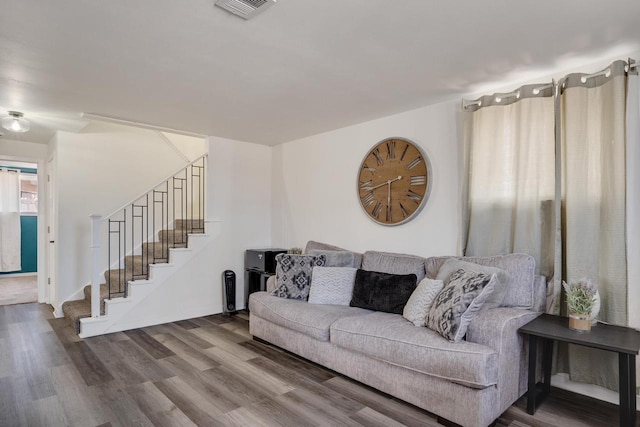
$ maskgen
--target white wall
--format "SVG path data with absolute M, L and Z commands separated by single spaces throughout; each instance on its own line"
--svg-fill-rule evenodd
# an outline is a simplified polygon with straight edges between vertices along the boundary
M 190 237 L 188 250 L 182 249 L 172 250 L 171 264 L 159 264 L 151 267 L 151 283 L 132 282 L 130 298 L 107 302 L 108 319 L 93 319 L 83 320 L 83 336 L 112 332 L 218 313 L 222 312 L 222 272 L 227 269 L 234 270 L 237 276 L 236 300 L 238 308 L 244 308 L 244 288 L 243 283 L 244 253 L 247 248 L 266 247 L 270 242 L 270 178 L 271 172 L 270 147 L 219 138 L 209 138 L 210 152 L 207 179 L 207 193 L 210 203 L 206 218 L 206 236 L 196 235 Z
M 45 232 L 46 226 L 46 164 L 48 152 L 48 145 L 7 139 L 4 137 L 0 139 L 0 158 L 8 160 L 33 162 L 37 164 L 38 172 L 38 211 L 39 209 L 37 225 L 38 231 L 37 235 L 38 243 L 37 255 L 38 259 L 37 263 L 38 277 L 38 302 L 48 302 L 46 282 L 46 263 L 46 254 L 45 250 L 47 237 Z
M 303 247 L 308 240 L 317 240 L 358 251 L 379 250 L 408 253 L 424 256 L 458 254 L 461 165 L 458 147 L 457 126 L 459 102 L 448 102 L 411 111 L 278 145 L 273 148 L 272 199 L 272 246 Z M 373 145 L 387 137 L 406 137 L 418 144 L 430 159 L 433 170 L 433 184 L 430 198 L 421 213 L 409 223 L 392 227 L 376 224 L 365 215 L 359 204 L 356 188 L 357 173 L 362 159 Z
M 206 269 L 209 280 L 207 284 L 208 296 L 213 292 L 212 300 L 222 308 L 222 272 L 227 269 L 233 270 L 237 276 L 236 303 L 239 308 L 244 308 L 244 254 L 246 249 L 271 247 L 271 178 L 272 170 L 271 157 L 271 147 L 211 136 L 209 140 L 209 171 L 207 179 L 208 186 L 207 190 L 208 196 L 207 219 L 220 222 L 220 233 L 210 245 L 197 256 L 202 260 L 208 260 L 200 268 Z
M 206 178 L 208 207 L 206 215 L 207 221 L 207 232 L 213 236 L 201 251 L 163 285 L 160 291 L 152 293 L 126 320 L 132 324 L 144 324 L 151 319 L 156 320 L 161 319 L 165 322 L 223 312 L 222 273 L 228 269 L 236 272 L 236 304 L 239 309 L 244 308 L 244 254 L 246 249 L 269 247 L 271 240 L 271 199 L 271 177 L 270 147 L 222 138 L 210 137 L 209 142 L 208 174 Z
M 57 297 L 51 302 L 57 310 L 62 302 L 74 296 L 84 286 L 90 282 L 90 224 L 89 215 L 93 213 L 108 215 L 185 166 L 188 162 L 155 131 L 110 124 L 94 124 L 84 129 L 82 133 L 58 132 L 52 145 L 57 173 L 56 181 L 58 209 L 57 228 Z
M 13 159 L 17 161 L 24 159 L 44 160 L 47 156 L 47 145 L 8 139 L 6 135 L 5 137 L 0 138 L 0 156 L 4 159 Z

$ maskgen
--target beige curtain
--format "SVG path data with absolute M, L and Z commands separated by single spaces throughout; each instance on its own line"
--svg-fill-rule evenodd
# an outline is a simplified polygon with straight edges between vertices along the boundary
M 635 304 L 640 300 L 640 166 L 640 85 L 637 68 L 629 72 L 627 79 L 626 159 L 627 181 L 627 216 L 626 220 L 627 228 L 627 270 L 628 292 L 627 308 L 629 319 L 629 326 L 640 329 L 640 312 Z M 637 384 L 640 384 L 640 360 L 637 360 Z
M 9 272 L 21 270 L 21 236 L 19 206 L 19 173 L 16 171 L 11 171 L 4 169 L 0 169 L 0 272 Z
M 553 240 L 554 158 L 554 104 L 552 84 L 543 84 L 523 86 L 511 94 L 498 94 L 481 98 L 466 106 L 464 114 L 466 172 L 466 218 L 467 230 L 463 243 L 465 255 L 492 255 L 518 252 L 534 255 L 539 274 L 550 275 L 553 269 Z
M 467 255 L 487 255 L 512 252 L 524 252 L 535 256 L 541 274 L 551 279 L 548 292 L 547 311 L 557 315 L 562 311 L 560 279 L 572 282 L 586 276 L 599 284 L 602 307 L 598 318 L 609 323 L 628 326 L 630 309 L 633 305 L 628 296 L 640 296 L 640 235 L 640 199 L 637 166 L 640 162 L 640 131 L 638 123 L 638 83 L 635 71 L 626 73 L 626 61 L 616 61 L 607 69 L 593 75 L 572 74 L 564 78 L 556 88 L 555 97 L 533 97 L 525 90 L 507 105 L 496 105 L 496 95 L 481 98 L 465 109 L 465 166 L 467 171 L 465 221 L 466 231 L 463 237 Z M 568 372 L 572 381 L 596 384 L 616 391 L 618 386 L 618 361 L 616 356 L 608 352 L 572 346 L 561 346 L 554 366 L 560 372 Z M 631 314 L 632 326 L 640 326 L 640 315 Z M 627 262 L 628 255 L 635 257 Z
M 564 241 L 564 278 L 568 283 L 587 277 L 598 283 L 602 306 L 598 318 L 606 322 L 621 325 L 628 325 L 628 303 L 626 233 L 626 135 L 627 79 L 624 61 L 617 61 L 605 70 L 605 75 L 589 78 L 581 73 L 567 76 L 561 96 L 562 140 L 563 233 Z M 618 360 L 616 354 L 569 345 L 568 354 L 563 371 L 568 372 L 572 381 L 596 384 L 614 390 L 618 389 Z

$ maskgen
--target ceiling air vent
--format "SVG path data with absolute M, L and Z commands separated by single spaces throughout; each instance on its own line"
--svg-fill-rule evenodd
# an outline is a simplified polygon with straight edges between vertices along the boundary
M 262 12 L 277 1 L 275 0 L 217 0 L 215 4 L 220 7 L 232 13 L 245 19 L 249 19 Z

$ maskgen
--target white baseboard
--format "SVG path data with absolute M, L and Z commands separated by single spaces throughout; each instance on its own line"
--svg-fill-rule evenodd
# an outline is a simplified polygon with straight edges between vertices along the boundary
M 0 278 L 21 277 L 30 276 L 37 276 L 38 273 L 36 272 L 27 272 L 25 273 L 13 273 L 0 275 Z

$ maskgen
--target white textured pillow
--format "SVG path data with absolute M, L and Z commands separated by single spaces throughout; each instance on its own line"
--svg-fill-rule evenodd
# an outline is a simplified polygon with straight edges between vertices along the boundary
M 426 278 L 424 278 L 418 285 L 414 292 L 413 292 L 403 310 L 403 317 L 414 324 L 416 326 L 425 326 L 426 317 L 433 302 L 436 297 L 444 287 L 444 282 L 441 280 L 437 280 Z
M 348 267 L 314 267 L 313 271 L 311 287 L 309 293 L 308 302 L 312 304 L 349 305 L 351 300 L 354 286 L 357 269 Z

